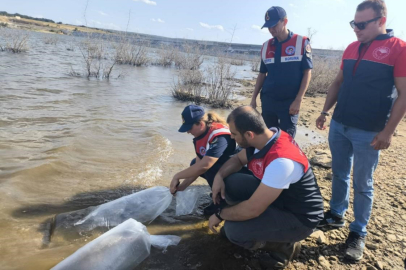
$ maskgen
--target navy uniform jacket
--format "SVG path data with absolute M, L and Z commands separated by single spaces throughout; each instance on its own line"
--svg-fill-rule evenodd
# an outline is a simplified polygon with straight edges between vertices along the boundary
M 386 34 L 380 35 L 369 44 L 362 44 L 358 41 L 350 44 L 344 52 L 341 67 L 344 79 L 339 91 L 338 96 L 337 104 L 332 118 L 337 122 L 349 126 L 368 131 L 379 132 L 383 130 L 390 115 L 391 109 L 395 98 L 394 77 L 406 77 L 406 42 L 398 38 L 394 37 L 394 32 L 388 29 Z
M 311 50 L 308 37 L 300 36 L 290 31 L 288 37 L 285 41 L 279 42 L 275 37 L 264 43 L 261 52 L 261 62 L 260 73 L 267 73 L 261 92 L 262 111 L 268 111 L 289 107 L 295 98 L 299 90 L 303 76 L 303 71 L 309 69 L 313 69 Z

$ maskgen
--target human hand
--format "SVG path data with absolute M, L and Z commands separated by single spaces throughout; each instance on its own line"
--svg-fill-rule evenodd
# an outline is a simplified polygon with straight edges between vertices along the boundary
M 372 145 L 376 151 L 377 150 L 388 149 L 391 143 L 391 138 L 392 140 L 393 133 L 384 132 L 386 131 L 384 130 L 380 132 L 374 137 L 374 138 L 371 143 L 371 147 Z
M 170 184 L 170 191 L 172 195 L 176 195 L 174 194 L 178 191 L 178 187 L 180 183 L 179 178 L 175 175 L 172 180 Z
M 301 106 L 301 100 L 299 100 L 295 99 L 290 106 L 289 111 L 289 113 L 290 115 L 294 115 L 298 114 Z
M 179 191 L 183 191 L 189 186 L 193 183 L 194 179 L 192 178 L 188 178 L 190 179 L 186 179 L 179 184 L 178 185 L 176 190 Z
M 316 120 L 316 127 L 321 130 L 323 130 L 327 127 L 325 125 L 326 119 L 326 115 L 321 114 Z
M 225 199 L 225 186 L 223 178 L 218 174 L 217 174 L 214 179 L 212 187 L 212 199 L 214 204 L 220 204 L 221 199 Z
M 221 222 L 221 220 L 216 217 L 217 216 L 213 214 L 213 215 L 210 216 L 209 221 L 209 229 L 214 233 L 218 233 L 217 229 L 216 229 Z
M 251 107 L 255 109 L 257 106 L 256 99 L 252 99 L 250 105 Z

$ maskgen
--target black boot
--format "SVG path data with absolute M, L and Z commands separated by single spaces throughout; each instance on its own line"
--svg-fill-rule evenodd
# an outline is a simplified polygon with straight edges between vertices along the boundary
M 270 253 L 265 255 L 260 258 L 260 265 L 266 268 L 281 269 L 285 268 L 293 259 L 297 257 L 300 252 L 301 246 L 300 242 L 288 243 L 277 243 L 267 242 L 263 248 L 260 248 Z

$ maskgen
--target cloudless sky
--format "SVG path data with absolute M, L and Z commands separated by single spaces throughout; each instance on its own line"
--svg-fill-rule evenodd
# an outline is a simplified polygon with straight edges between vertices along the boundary
M 327 48 L 342 49 L 355 40 L 355 35 L 348 24 L 354 17 L 356 7 L 362 0 L 217 0 L 89 0 L 86 10 L 86 0 L 0 0 L 0 11 L 50 19 L 59 22 L 103 28 L 118 30 L 126 30 L 128 24 L 128 31 L 171 37 L 230 42 L 234 28 L 233 43 L 261 44 L 271 37 L 267 29 L 260 30 L 264 22 L 264 16 L 267 9 L 272 6 L 282 6 L 286 11 L 289 19 L 288 28 L 294 32 L 306 36 L 309 27 L 317 31 L 312 41 L 313 48 Z M 388 28 L 394 28 L 396 36 L 406 39 L 406 0 L 386 0 L 388 11 Z

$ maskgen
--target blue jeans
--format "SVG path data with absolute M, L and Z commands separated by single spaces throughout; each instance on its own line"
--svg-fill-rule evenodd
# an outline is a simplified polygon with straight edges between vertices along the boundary
M 354 194 L 353 207 L 355 220 L 350 225 L 350 231 L 355 232 L 362 236 L 367 234 L 366 228 L 371 214 L 373 201 L 373 174 L 378 163 L 380 151 L 375 150 L 370 144 L 377 133 L 363 130 L 343 125 L 331 119 L 329 135 L 329 143 L 332 156 L 332 169 L 333 173 L 332 196 L 330 203 L 330 209 L 332 213 L 343 218 L 349 206 L 350 182 L 350 171 L 353 164 L 353 184 Z

